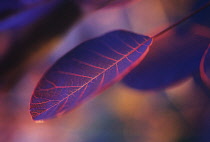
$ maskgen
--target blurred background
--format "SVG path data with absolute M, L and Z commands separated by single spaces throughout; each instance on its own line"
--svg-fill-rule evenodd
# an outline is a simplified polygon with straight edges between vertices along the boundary
M 37 123 L 33 121 L 29 113 L 30 98 L 37 83 L 47 69 L 59 58 L 82 42 L 89 39 L 96 37 L 113 30 L 123 29 L 150 36 L 153 36 L 168 26 L 210 1 L 206 0 L 137 0 L 128 4 L 118 2 L 114 5 L 91 1 L 82 2 L 82 0 L 77 2 L 70 1 L 46 0 L 37 0 L 33 1 L 27 0 L 2 0 L 0 3 L 0 106 L 0 142 L 104 142 L 210 142 L 210 91 L 202 81 L 199 74 L 199 63 L 203 53 L 210 42 L 210 7 L 206 9 L 182 24 L 155 39 L 150 52 L 143 62 L 136 68 L 140 68 L 128 75 L 124 80 L 117 83 L 96 97 L 90 100 L 71 112 L 59 118 L 52 119 L 42 123 Z M 157 61 L 158 66 L 153 66 L 155 61 Z

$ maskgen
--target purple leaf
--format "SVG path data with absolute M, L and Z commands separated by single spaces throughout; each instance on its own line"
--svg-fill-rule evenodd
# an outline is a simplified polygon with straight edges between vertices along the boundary
M 206 84 L 210 89 L 210 44 L 209 46 L 206 50 L 201 60 L 200 67 L 200 72 L 202 80 L 206 83 Z
M 129 73 L 123 80 L 125 84 L 133 88 L 143 90 L 147 90 L 162 89 L 169 86 L 174 85 L 185 79 L 191 75 L 198 70 L 201 58 L 210 41 L 207 37 L 200 36 L 192 32 L 186 33 L 182 35 L 178 34 L 174 34 L 174 31 L 162 36 L 159 39 L 155 39 L 153 44 L 149 53 L 142 63 Z
M 140 63 L 145 56 L 149 50 L 148 46 L 152 43 L 152 39 L 149 36 L 139 35 L 126 31 L 119 30 L 111 32 L 100 37 L 83 43 L 68 53 L 63 57 L 55 63 L 55 64 L 43 77 L 36 88 L 32 97 L 30 109 L 33 120 L 39 120 L 52 118 L 71 110 L 80 104 L 85 100 L 98 93 L 109 86 L 111 84 L 122 78 L 125 75 L 133 68 Z

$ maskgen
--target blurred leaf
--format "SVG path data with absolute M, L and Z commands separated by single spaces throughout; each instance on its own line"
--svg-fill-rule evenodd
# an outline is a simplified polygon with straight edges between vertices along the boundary
M 82 102 L 91 96 L 98 93 L 113 83 L 120 79 L 139 63 L 145 56 L 149 50 L 149 46 L 152 42 L 152 40 L 149 36 L 139 35 L 125 31 L 119 30 L 111 32 L 100 37 L 83 43 L 68 53 L 57 62 L 44 76 L 41 80 L 36 88 L 31 101 L 31 109 L 30 109 L 33 120 L 49 119 L 71 110 L 77 106 Z
M 209 46 L 206 50 L 202 58 L 200 65 L 200 72 L 202 80 L 205 82 L 208 87 L 210 87 L 210 44 Z
M 131 87 L 138 89 L 149 90 L 158 89 L 162 89 L 171 85 L 177 83 L 188 77 L 199 68 L 200 61 L 202 56 L 210 41 L 210 39 L 206 37 L 201 36 L 196 33 L 192 33 L 192 30 L 196 27 L 191 27 L 191 31 L 184 34 L 180 35 L 180 33 L 175 33 L 172 31 L 164 35 L 159 39 L 155 39 L 153 44 L 149 53 L 143 62 L 128 74 L 123 80 L 124 83 Z
M 17 13 L 12 15 L 8 17 L 3 19 L 4 20 L 0 20 L 0 31 L 5 30 L 17 28 L 25 27 L 27 25 L 31 24 L 37 20 L 38 20 L 48 13 L 49 12 L 57 5 L 59 1 L 57 0 L 53 0 L 49 2 L 46 2 L 37 6 L 18 12 Z
M 155 41 L 151 48 L 150 52 L 143 62 L 123 79 L 124 83 L 133 88 L 146 90 L 161 89 L 177 83 L 190 76 L 199 69 L 199 66 L 202 55 L 207 47 L 210 41 L 210 30 L 206 24 L 209 25 L 209 19 L 206 13 L 209 13 L 210 8 L 206 8 L 195 15 L 179 26 L 176 27 L 175 30 L 176 31 L 172 30 L 167 33 L 163 34 L 162 36 L 155 40 Z M 204 25 L 196 24 L 196 17 L 203 17 L 199 20 L 203 21 Z M 209 2 L 207 2 L 206 6 L 209 6 Z M 201 6 L 196 7 L 196 9 Z

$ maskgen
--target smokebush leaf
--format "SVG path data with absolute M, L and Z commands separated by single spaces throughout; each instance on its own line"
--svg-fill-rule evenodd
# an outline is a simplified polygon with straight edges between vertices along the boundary
M 39 120 L 52 118 L 57 116 L 63 113 L 71 110 L 83 102 L 83 101 L 106 88 L 111 84 L 122 78 L 125 75 L 133 68 L 140 63 L 147 53 L 149 49 L 148 48 L 152 41 L 150 37 L 142 35 L 139 35 L 126 31 L 119 30 L 111 32 L 100 37 L 83 43 L 68 53 L 55 63 L 50 70 L 46 73 L 38 84 L 33 94 L 31 101 L 30 109 L 33 120 Z
M 207 37 L 199 36 L 190 32 L 182 35 L 171 32 L 159 39 L 155 39 L 150 51 L 148 55 L 140 65 L 139 65 L 126 76 L 123 80 L 125 84 L 136 89 L 145 90 L 163 89 L 164 88 L 177 83 L 182 80 L 190 76 L 194 72 L 198 70 L 199 68 L 201 58 L 210 41 Z

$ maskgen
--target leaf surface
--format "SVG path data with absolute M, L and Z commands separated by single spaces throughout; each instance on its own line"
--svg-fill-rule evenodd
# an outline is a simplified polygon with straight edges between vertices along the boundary
M 147 53 L 149 49 L 149 45 L 152 43 L 152 39 L 149 36 L 139 35 L 125 31 L 119 30 L 111 32 L 100 37 L 83 43 L 68 53 L 55 63 L 55 64 L 43 77 L 38 84 L 36 88 L 32 97 L 31 102 L 30 109 L 33 120 L 39 120 L 52 118 L 71 110 L 89 97 L 99 93 L 101 91 L 106 88 L 111 84 L 120 79 L 125 75 L 133 68 L 144 58 Z
M 206 84 L 210 89 L 210 44 L 209 46 L 206 50 L 201 60 L 200 68 L 200 72 L 202 80 L 206 83 Z

